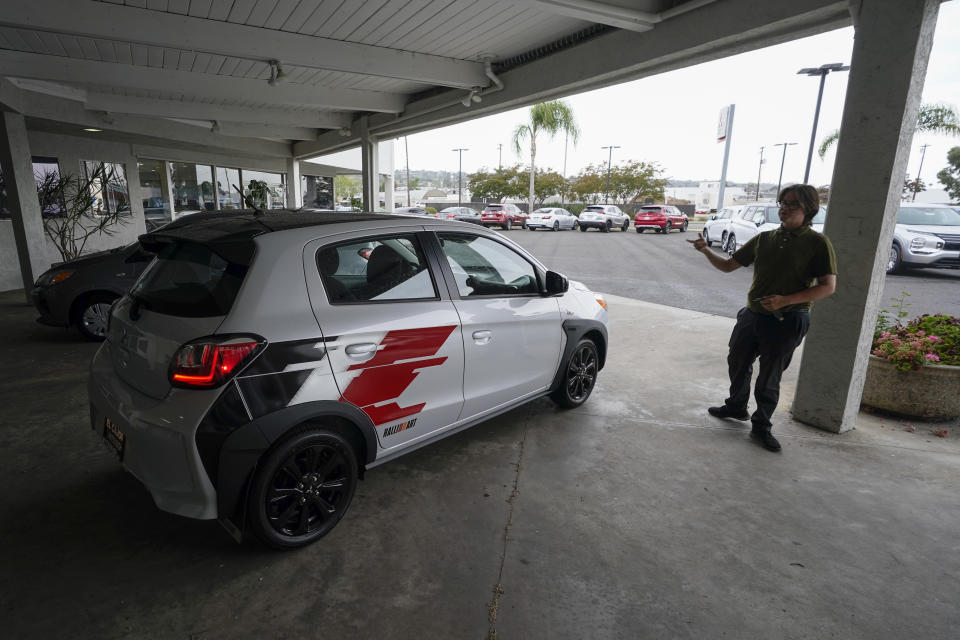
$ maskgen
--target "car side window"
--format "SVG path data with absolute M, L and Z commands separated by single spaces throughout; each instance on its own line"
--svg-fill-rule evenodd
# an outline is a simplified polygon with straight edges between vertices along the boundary
M 512 249 L 489 238 L 468 234 L 438 233 L 442 249 L 451 268 L 461 297 L 520 295 L 539 294 L 539 289 L 534 266 Z
M 330 304 L 390 302 L 413 300 L 434 300 L 439 298 L 435 285 L 419 241 L 414 234 L 406 234 L 353 240 L 321 248 L 316 255 L 318 270 Z

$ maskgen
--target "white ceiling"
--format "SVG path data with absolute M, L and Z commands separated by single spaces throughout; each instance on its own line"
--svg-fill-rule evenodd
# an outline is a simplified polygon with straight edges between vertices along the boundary
M 127 138 L 138 133 L 167 139 L 172 144 L 194 142 L 198 127 L 209 128 L 204 144 L 248 154 L 253 148 L 270 155 L 312 155 L 357 144 L 357 119 L 365 117 L 375 135 L 390 137 L 646 75 L 848 24 L 847 3 L 827 0 L 409 0 L 4 0 L 0 16 L 0 106 L 25 113 L 32 128 L 96 126 Z M 283 77 L 271 85 L 272 61 L 278 61 Z M 470 102 L 471 91 L 483 101 Z

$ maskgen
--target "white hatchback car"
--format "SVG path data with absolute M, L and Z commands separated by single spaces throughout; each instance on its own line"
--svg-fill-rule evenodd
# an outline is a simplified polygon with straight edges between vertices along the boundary
M 527 228 L 532 231 L 538 229 L 549 229 L 554 231 L 558 231 L 564 229 L 578 229 L 578 218 L 565 209 L 553 207 L 548 207 L 535 210 L 527 220 Z
M 579 218 L 579 225 L 580 231 L 584 232 L 591 228 L 596 228 L 603 232 L 607 232 L 614 228 L 618 228 L 625 232 L 629 227 L 630 219 L 617 205 L 589 205 L 581 211 Z
M 157 256 L 131 290 L 113 306 L 105 341 L 92 360 L 88 385 L 91 425 L 127 469 L 144 484 L 161 510 L 199 519 L 219 519 L 238 540 L 249 530 L 271 547 L 292 548 L 311 543 L 329 532 L 345 514 L 363 471 L 545 395 L 569 409 L 587 401 L 606 358 L 608 317 L 604 298 L 550 270 L 522 248 L 496 233 L 473 224 L 388 215 L 272 213 L 255 215 L 209 215 L 198 221 L 181 220 L 140 238 L 141 247 Z
M 952 206 L 909 202 L 900 204 L 892 243 L 887 264 L 887 273 L 896 273 L 906 267 L 920 268 L 925 267 L 937 267 L 960 268 L 960 215 Z

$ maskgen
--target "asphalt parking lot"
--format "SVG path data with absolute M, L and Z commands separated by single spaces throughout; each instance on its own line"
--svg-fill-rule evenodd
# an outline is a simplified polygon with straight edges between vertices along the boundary
M 772 455 L 751 441 L 743 424 L 710 418 L 703 409 L 721 397 L 726 383 L 723 347 L 733 320 L 609 295 L 613 346 L 595 393 L 586 405 L 568 413 L 542 399 L 371 471 L 360 485 L 349 513 L 332 533 L 312 547 L 289 553 L 269 552 L 253 541 L 237 545 L 216 522 L 185 519 L 156 510 L 145 488 L 123 470 L 88 425 L 86 367 L 96 348 L 71 333 L 33 324 L 34 314 L 17 292 L 0 295 L 0 396 L 4 427 L 0 432 L 0 627 L 9 638 L 379 638 L 571 639 L 644 638 L 948 638 L 960 624 L 960 562 L 955 541 L 960 522 L 960 442 L 867 415 L 846 435 L 829 434 L 791 421 L 788 412 L 796 371 L 787 371 L 776 429 L 785 451 Z M 639 340 L 634 327 L 684 340 Z
M 505 234 L 531 251 L 550 267 L 586 284 L 595 290 L 670 306 L 731 317 L 744 305 L 753 270 L 746 268 L 727 274 L 717 271 L 687 243 L 698 231 L 692 226 L 685 234 L 675 230 L 666 236 L 650 232 L 638 235 L 632 227 L 626 233 L 615 231 L 608 233 L 563 231 L 559 232 L 512 230 Z M 911 294 L 905 298 L 909 318 L 925 313 L 945 313 L 960 317 L 960 270 L 929 269 L 909 271 L 902 275 L 890 275 L 885 280 L 881 308 L 892 309 L 891 298 L 900 297 L 903 292 Z

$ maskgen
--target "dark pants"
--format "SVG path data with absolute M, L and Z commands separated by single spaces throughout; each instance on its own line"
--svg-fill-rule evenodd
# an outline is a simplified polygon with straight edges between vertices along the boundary
M 730 395 L 725 402 L 727 406 L 738 411 L 747 409 L 754 361 L 759 357 L 759 371 L 754 391 L 757 407 L 751 418 L 754 428 L 769 431 L 772 425 L 771 420 L 779 399 L 781 376 L 790 364 L 794 350 L 799 346 L 809 327 L 809 313 L 805 311 L 784 312 L 782 321 L 770 315 L 754 313 L 745 307 L 738 312 L 737 321 L 729 340 L 728 371 L 731 382 Z

